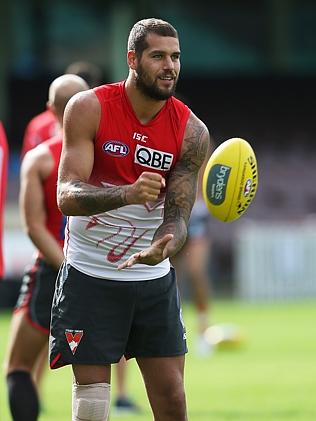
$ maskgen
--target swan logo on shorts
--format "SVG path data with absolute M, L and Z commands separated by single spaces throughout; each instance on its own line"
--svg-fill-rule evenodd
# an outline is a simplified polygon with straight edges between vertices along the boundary
M 83 336 L 83 330 L 76 330 L 66 329 L 65 331 L 65 335 L 69 346 L 73 354 L 74 355 L 81 340 Z
M 134 162 L 140 165 L 158 170 L 166 171 L 170 170 L 173 159 L 173 154 L 146 147 L 142 145 L 137 144 L 134 157 Z
M 125 144 L 119 141 L 112 140 L 105 143 L 102 146 L 103 151 L 108 154 L 115 157 L 121 157 L 126 156 L 129 152 L 129 147 Z

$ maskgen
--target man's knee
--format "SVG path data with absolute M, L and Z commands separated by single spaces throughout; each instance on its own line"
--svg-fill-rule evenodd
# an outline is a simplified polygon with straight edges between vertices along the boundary
M 168 404 L 170 409 L 177 412 L 178 410 L 181 414 L 181 412 L 185 411 L 186 406 L 186 402 L 185 393 L 183 389 L 182 390 L 178 390 L 173 393 L 172 392 L 169 396 L 169 400 Z
M 72 421 L 107 421 L 109 412 L 110 402 L 110 385 L 107 383 L 96 383 L 92 384 L 84 385 L 73 384 L 72 411 Z
M 161 420 L 167 419 L 170 420 L 187 420 L 186 400 L 185 393 L 183 389 L 178 388 L 160 397 L 158 408 L 158 416 L 154 419 Z

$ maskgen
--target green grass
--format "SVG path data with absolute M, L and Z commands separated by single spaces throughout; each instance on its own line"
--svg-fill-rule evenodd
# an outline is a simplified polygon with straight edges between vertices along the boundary
M 224 420 L 261 421 L 280 421 L 284 420 L 303 421 L 316 421 L 316 301 L 294 303 L 272 304 L 249 304 L 233 301 L 217 301 L 214 305 L 214 323 L 232 322 L 244 331 L 245 340 L 241 348 L 233 350 L 217 350 L 212 356 L 202 359 L 195 354 L 194 347 L 195 329 L 196 323 L 194 309 L 188 304 L 184 304 L 184 318 L 187 326 L 189 346 L 191 350 L 187 357 L 185 378 L 188 408 L 190 421 L 220 421 Z M 71 370 L 67 367 L 47 373 L 43 389 L 44 409 L 39 421 L 69 421 L 71 401 Z M 129 362 L 128 375 L 128 388 L 132 396 L 143 409 L 143 414 L 139 416 L 114 418 L 119 421 L 148 421 L 152 419 L 143 384 L 136 364 L 133 359 Z M 0 358 L 1 366 L 4 357 L 10 317 L 10 312 L 1 312 L 0 317 Z M 3 375 L 1 373 L 0 386 L 0 421 L 10 421 L 6 398 L 6 390 Z M 115 394 L 115 384 L 113 380 L 113 394 Z

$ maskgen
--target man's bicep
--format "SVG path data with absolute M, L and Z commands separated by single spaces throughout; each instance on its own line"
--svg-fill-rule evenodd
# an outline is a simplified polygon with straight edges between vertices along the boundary
M 88 140 L 82 142 L 78 142 L 78 146 L 69 146 L 63 145 L 63 148 L 60 161 L 58 178 L 60 182 L 66 182 L 79 181 L 88 182 L 92 169 L 94 160 L 93 147 Z
M 208 129 L 206 125 L 191 112 L 186 128 L 183 142 L 181 151 L 180 160 L 183 166 L 187 167 L 188 170 L 194 172 L 199 171 L 205 160 L 208 154 L 213 147 L 213 143 L 211 141 Z
M 79 180 L 87 182 L 90 176 L 92 170 L 94 159 L 94 140 L 97 122 L 95 116 L 87 106 L 90 100 L 84 101 L 79 98 L 79 100 L 69 101 L 65 110 L 64 119 L 63 144 L 59 170 L 59 179 L 65 181 Z
M 199 172 L 206 158 L 210 145 L 210 138 L 208 130 L 204 123 L 199 120 L 192 112 L 188 121 L 183 142 L 180 156 L 175 166 L 170 175 L 168 183 L 167 195 L 165 203 L 165 218 L 169 218 L 176 215 L 183 218 L 188 223 L 192 208 L 196 198 Z

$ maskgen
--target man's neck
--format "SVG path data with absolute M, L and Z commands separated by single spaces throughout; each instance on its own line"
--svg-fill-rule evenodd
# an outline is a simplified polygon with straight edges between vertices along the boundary
M 161 100 L 161 101 L 150 98 L 142 93 L 136 86 L 136 82 L 132 79 L 128 78 L 125 83 L 125 88 L 126 94 L 132 107 L 135 114 L 139 121 L 143 124 L 147 124 L 156 116 L 166 103 L 166 100 Z

